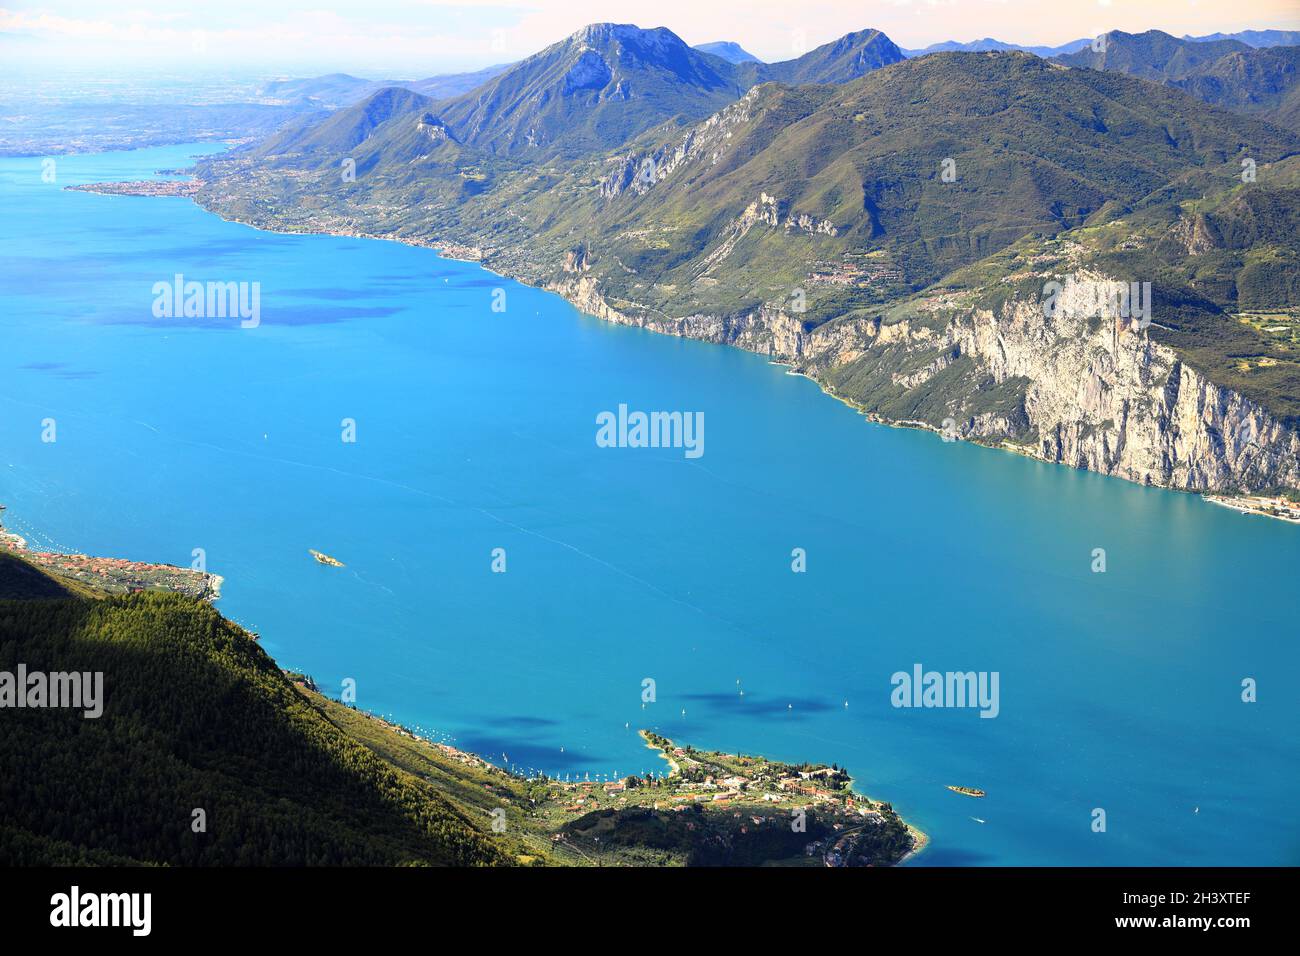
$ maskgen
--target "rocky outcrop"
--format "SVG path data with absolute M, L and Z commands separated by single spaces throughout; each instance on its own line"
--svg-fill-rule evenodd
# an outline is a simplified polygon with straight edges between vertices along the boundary
M 614 169 L 602 179 L 597 189 L 603 199 L 612 199 L 629 190 L 639 196 L 694 162 L 718 163 L 729 147 L 734 131 L 751 120 L 760 89 L 756 86 L 735 102 L 713 114 L 706 120 L 692 127 L 674 144 L 643 153 L 631 152 L 614 158 Z
M 459 142 L 442 120 L 430 113 L 425 113 L 417 125 L 418 129 L 436 143 L 447 141 Z
M 736 316 L 697 315 L 675 318 L 647 311 L 634 313 L 609 306 L 593 276 L 569 277 L 546 285 L 585 312 L 616 323 L 745 348 L 790 364 L 845 400 L 871 412 L 871 401 L 830 385 L 837 371 L 853 364 L 889 363 L 904 369 L 887 377 L 893 389 L 920 397 L 961 360 L 970 364 L 969 382 L 1012 385 L 1020 400 L 1001 408 L 980 408 L 975 394 L 947 396 L 947 414 L 906 422 L 989 444 L 1009 443 L 1035 457 L 1151 485 L 1210 492 L 1268 492 L 1300 488 L 1300 436 L 1261 406 L 1203 376 L 1131 319 L 1097 312 L 1115 283 L 1101 275 L 1068 276 L 1053 309 L 1045 309 L 1040 299 L 1013 298 L 997 309 L 969 307 L 945 308 L 946 324 L 925 316 L 885 325 L 868 318 L 834 322 L 807 331 L 799 318 L 768 308 Z
M 952 322 L 948 337 L 1000 382 L 1019 375 L 1030 380 L 1024 403 L 1029 424 L 1037 435 L 1037 457 L 1143 483 L 1190 490 L 1233 491 L 1300 488 L 1300 437 L 1259 405 L 1208 379 L 1128 319 L 1112 315 L 1098 317 L 1091 309 L 1097 286 L 1109 284 L 1104 276 L 1079 276 L 1066 283 L 1058 309 L 1049 318 L 1038 301 L 1012 300 L 997 313 L 974 311 Z

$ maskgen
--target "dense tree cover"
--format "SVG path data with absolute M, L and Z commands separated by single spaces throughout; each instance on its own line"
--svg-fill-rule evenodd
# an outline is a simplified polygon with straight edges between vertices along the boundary
M 809 808 L 801 830 L 792 828 L 783 812 L 768 816 L 764 824 L 753 824 L 750 811 L 734 814 L 727 810 L 706 810 L 698 803 L 679 813 L 642 807 L 610 808 L 587 814 L 565 827 L 565 835 L 577 846 L 601 855 L 602 862 L 626 865 L 657 865 L 672 861 L 691 866 L 755 866 L 806 858 L 809 843 L 818 843 L 813 859 L 820 861 L 822 851 L 852 833 L 854 840 L 844 842 L 845 863 L 858 866 L 895 864 L 913 848 L 913 840 L 906 827 L 889 804 L 880 804 L 881 823 L 863 823 L 851 829 L 835 830 L 836 817 Z
M 170 594 L 150 593 L 95 601 L 81 598 L 0 602 L 0 670 L 103 671 L 104 714 L 89 720 L 79 710 L 0 709 L 0 862 L 11 865 L 147 863 L 186 865 L 491 865 L 511 862 L 480 819 L 349 737 L 285 677 L 252 637 L 207 605 Z M 195 808 L 206 814 L 206 833 L 193 830 Z

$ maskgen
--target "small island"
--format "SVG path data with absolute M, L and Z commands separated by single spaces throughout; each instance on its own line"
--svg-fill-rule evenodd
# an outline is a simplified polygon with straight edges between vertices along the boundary
M 309 553 L 319 564 L 335 567 L 346 567 L 342 562 L 322 552 L 313 549 L 309 549 Z
M 982 798 L 986 796 L 985 791 L 975 788 L 960 786 L 948 785 L 946 788 L 953 792 L 970 797 Z

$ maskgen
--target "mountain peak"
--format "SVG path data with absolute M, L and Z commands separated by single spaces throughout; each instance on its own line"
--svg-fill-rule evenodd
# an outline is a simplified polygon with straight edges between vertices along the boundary
M 613 39 L 626 37 L 651 31 L 632 24 L 622 24 L 611 22 L 598 22 L 584 26 L 570 35 L 569 40 L 588 42 L 603 42 Z
M 808 83 L 836 83 L 845 82 L 884 66 L 904 60 L 905 54 L 881 31 L 871 27 L 850 33 L 820 46 L 796 59 L 770 65 L 764 77 L 793 85 Z
M 644 28 L 629 24 L 593 23 L 513 66 L 471 92 L 444 102 L 439 113 L 461 141 L 496 154 L 551 153 L 573 155 L 617 144 L 643 130 L 674 118 L 700 119 L 736 98 L 745 88 L 735 76 L 736 66 L 697 51 L 666 27 Z
M 828 44 L 834 52 L 839 52 L 868 43 L 878 37 L 885 37 L 882 32 L 873 28 L 865 28 L 844 35 Z
M 759 58 L 750 53 L 738 44 L 731 41 L 717 41 L 697 45 L 693 48 L 698 51 L 720 57 L 734 64 L 761 62 Z
M 604 47 L 622 45 L 666 49 L 689 48 L 683 40 L 666 27 L 643 28 L 633 24 L 621 24 L 609 22 L 589 24 L 569 36 L 563 43 L 569 45 Z

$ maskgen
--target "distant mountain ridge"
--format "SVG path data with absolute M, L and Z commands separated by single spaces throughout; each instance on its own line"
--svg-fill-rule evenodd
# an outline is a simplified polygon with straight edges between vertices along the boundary
M 450 98 L 470 91 L 510 68 L 513 64 L 505 63 L 490 66 L 477 71 L 452 74 L 442 74 L 404 84 L 411 90 L 436 99 Z
M 502 166 L 453 112 L 433 113 L 433 101 L 397 97 L 344 111 L 318 127 L 319 158 L 312 158 L 310 141 L 267 143 L 248 153 L 252 160 L 335 174 L 340 155 L 351 155 L 366 175 L 354 201 L 379 193 L 391 209 L 420 208 L 419 218 L 399 213 L 405 233 L 432 228 L 471 244 L 481 239 L 483 223 L 498 222 L 498 238 L 564 256 L 565 242 L 581 247 L 582 269 L 619 286 L 623 268 L 671 293 L 640 300 L 668 314 L 697 307 L 723 313 L 761 305 L 763 283 L 779 275 L 789 288 L 807 280 L 815 259 L 832 261 L 858 247 L 873 249 L 874 265 L 865 273 L 887 277 L 874 291 L 914 291 L 947 271 L 990 254 L 1028 232 L 1051 232 L 1080 225 L 1112 203 L 1123 209 L 1180 177 L 1188 181 L 1210 166 L 1235 162 L 1247 141 L 1260 159 L 1280 156 L 1294 140 L 1257 122 L 1212 111 L 1184 95 L 1108 71 L 1071 70 L 1028 53 L 948 53 L 901 61 L 840 86 L 766 84 L 751 88 L 742 98 L 684 128 L 649 123 L 617 152 L 588 152 L 540 177 L 534 167 Z M 824 296 L 806 322 L 852 303 L 853 296 Z M 832 44 L 815 62 L 833 67 L 844 65 Z M 934 188 L 943 162 L 951 162 L 951 188 Z M 811 241 L 789 245 L 778 236 L 807 235 Z M 850 61 L 857 63 L 862 44 L 846 44 Z M 539 279 L 517 266 L 502 271 Z
M 1057 61 L 1070 66 L 1119 72 L 1163 82 L 1181 79 L 1228 54 L 1249 51 L 1250 46 L 1235 40 L 1186 41 L 1157 30 L 1152 30 L 1139 34 L 1129 34 L 1122 31 L 1109 31 L 1096 42 L 1074 53 L 1057 56 Z
M 322 119 L 313 118 L 288 125 L 262 143 L 261 149 L 271 153 L 326 151 L 343 154 L 350 151 L 362 143 L 395 115 L 427 109 L 435 103 L 434 99 L 401 87 L 388 87 L 380 90 L 355 106 L 333 112 Z
M 946 41 L 934 43 L 920 49 L 905 49 L 904 53 L 910 58 L 936 52 L 983 52 L 1003 50 L 1019 50 L 1045 57 L 1052 57 L 1076 53 L 1092 44 L 1094 38 L 1086 37 L 1056 46 L 1018 44 L 987 37 L 973 41 Z M 1257 48 L 1300 45 L 1300 31 L 1268 29 L 1243 31 L 1235 33 L 1217 33 L 1200 36 L 1183 35 L 1182 39 L 1191 42 L 1205 42 L 1232 40 Z
M 939 52 L 986 52 L 1015 50 L 1032 53 L 1039 56 L 1048 57 L 1074 52 L 1085 47 L 1091 43 L 1091 38 L 1083 38 L 1057 46 L 1039 46 L 1015 44 L 987 37 L 982 39 L 968 42 L 946 41 L 935 43 L 920 49 L 908 49 L 903 51 L 909 58 Z
M 1288 30 L 1267 29 L 1242 31 L 1235 33 L 1217 33 L 1200 36 L 1184 35 L 1183 39 L 1196 42 L 1220 40 L 1236 40 L 1256 48 L 1263 48 L 1275 46 L 1289 46 L 1300 45 L 1300 31 Z
M 623 140 L 641 130 L 679 115 L 691 118 L 703 117 L 744 92 L 735 65 L 695 50 L 666 28 L 644 29 L 625 24 L 595 23 L 530 57 L 472 91 L 441 104 L 440 117 L 463 140 L 498 156 L 537 153 L 572 155 Z
M 853 32 L 791 60 L 770 64 L 754 61 L 737 64 L 690 47 L 669 30 L 596 23 L 508 68 L 467 93 L 438 101 L 393 95 L 390 89 L 378 91 L 323 123 L 310 122 L 292 125 L 257 148 L 264 154 L 349 151 L 372 134 L 378 136 L 374 149 L 383 150 L 382 136 L 406 137 L 411 121 L 428 112 L 457 141 L 501 160 L 558 156 L 570 159 L 595 151 L 613 148 L 660 124 L 695 122 L 728 105 L 757 83 L 843 83 L 905 58 L 886 35 L 871 29 Z M 384 131 L 379 127 L 405 118 L 408 126 Z
M 276 103 L 299 103 L 330 109 L 335 109 L 351 105 L 385 88 L 400 87 L 438 99 L 449 98 L 469 91 L 507 69 L 510 64 L 498 64 L 476 71 L 453 74 L 441 74 L 418 80 L 369 80 L 342 73 L 337 73 L 307 78 L 290 78 L 267 81 L 258 92 L 261 97 Z
M 278 103 L 301 103 L 328 108 L 348 106 L 387 86 L 401 86 L 438 99 L 455 97 L 470 91 L 509 68 L 513 64 L 498 64 L 474 71 L 436 75 L 420 80 L 372 80 L 341 73 L 305 78 L 287 78 L 269 81 L 260 90 L 261 96 Z M 1092 44 L 1094 38 L 1086 37 L 1055 46 L 1019 44 L 986 37 L 971 41 L 941 41 L 916 49 L 900 49 L 902 55 L 909 58 L 937 52 L 979 52 L 1020 50 L 1044 57 L 1053 57 L 1077 53 Z M 1256 48 L 1300 45 L 1300 31 L 1267 29 L 1181 37 L 1183 41 L 1201 43 L 1231 40 Z M 696 51 L 719 57 L 735 65 L 764 62 L 733 41 L 724 40 L 694 45 Z M 0 37 L 8 39 L 32 39 L 4 32 Z M 766 78 L 790 82 L 787 78 L 774 75 Z
M 1055 61 L 1073 67 L 1124 73 L 1182 89 L 1201 100 L 1237 112 L 1254 114 L 1290 129 L 1300 131 L 1300 47 L 1286 46 L 1253 47 L 1236 39 L 1183 40 L 1154 29 L 1138 35 L 1115 31 L 1105 34 L 1098 43 L 1077 52 L 1057 57 Z

